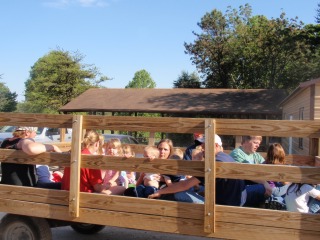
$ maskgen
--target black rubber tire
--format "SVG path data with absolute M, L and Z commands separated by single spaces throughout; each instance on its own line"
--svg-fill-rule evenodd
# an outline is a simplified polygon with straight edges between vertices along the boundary
M 105 226 L 103 225 L 90 224 L 82 223 L 75 223 L 70 225 L 73 230 L 79 233 L 84 234 L 94 234 L 99 232 L 105 228 Z
M 50 227 L 46 219 L 33 217 L 24 216 L 12 214 L 6 214 L 2 219 L 0 225 L 0 240 L 14 240 L 18 239 L 35 240 L 52 240 L 52 235 Z

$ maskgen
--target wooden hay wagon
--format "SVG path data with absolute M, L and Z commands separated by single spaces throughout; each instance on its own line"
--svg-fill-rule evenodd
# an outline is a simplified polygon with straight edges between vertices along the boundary
M 214 134 L 225 135 L 255 135 L 285 137 L 319 137 L 320 121 L 247 120 L 229 119 L 156 118 L 66 115 L 23 114 L 0 113 L 0 125 L 7 125 L 42 126 L 64 128 L 72 128 L 71 154 L 45 153 L 35 156 L 28 156 L 21 151 L 0 149 L 0 161 L 4 162 L 36 164 L 45 164 L 55 166 L 71 166 L 71 187 L 70 191 L 44 189 L 6 185 L 0 185 L 0 211 L 11 214 L 2 221 L 0 228 L 9 234 L 15 234 L 14 226 L 24 226 L 31 239 L 51 239 L 50 228 L 60 221 L 70 224 L 79 223 L 90 223 L 98 230 L 103 225 L 207 237 L 212 238 L 235 239 L 320 239 L 320 216 L 283 211 L 216 205 L 215 200 L 215 178 L 222 178 L 285 181 L 311 183 L 320 183 L 320 169 L 315 166 L 315 156 L 290 156 L 286 159 L 291 166 L 259 165 L 215 162 L 214 145 Z M 151 162 L 143 158 L 134 158 L 126 159 L 115 157 L 80 154 L 81 140 L 84 129 L 100 129 L 179 133 L 206 132 L 206 158 L 204 162 L 163 160 L 157 159 Z M 158 172 L 168 174 L 181 174 L 197 176 L 204 176 L 206 180 L 205 193 L 205 205 L 150 199 L 133 198 L 122 196 L 107 196 L 100 194 L 79 192 L 79 167 L 105 169 L 125 170 L 139 172 Z

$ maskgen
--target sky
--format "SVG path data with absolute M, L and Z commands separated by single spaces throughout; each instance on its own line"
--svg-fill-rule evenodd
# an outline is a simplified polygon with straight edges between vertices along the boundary
M 25 83 L 29 77 L 30 69 L 39 59 L 53 50 L 62 49 L 71 53 L 78 52 L 85 56 L 82 63 L 95 65 L 102 74 L 113 79 L 105 82 L 103 86 L 110 88 L 124 88 L 133 78 L 135 73 L 143 69 L 149 72 L 152 78 L 156 83 L 156 88 L 171 88 L 183 71 L 191 73 L 197 70 L 192 63 L 189 55 L 185 53 L 184 43 L 192 43 L 195 39 L 193 32 L 201 33 L 197 24 L 205 14 L 215 9 L 219 10 L 224 14 L 229 6 L 236 9 L 247 3 L 252 6 L 252 15 L 265 15 L 268 19 L 280 17 L 281 12 L 285 12 L 287 18 L 297 18 L 306 24 L 315 24 L 316 9 L 320 0 L 186 0 L 3 0 L 0 4 L 0 33 L 1 37 L 0 52 L 0 69 L 1 81 L 12 91 L 18 94 L 18 101 L 24 101 Z

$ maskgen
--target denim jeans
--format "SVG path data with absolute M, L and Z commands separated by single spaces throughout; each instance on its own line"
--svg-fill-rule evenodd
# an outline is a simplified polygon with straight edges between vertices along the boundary
M 184 191 L 175 193 L 174 196 L 176 201 L 187 202 L 192 203 L 196 203 L 203 204 L 204 202 L 204 197 L 193 191 L 187 190 L 189 191 Z
M 140 185 L 136 187 L 136 190 L 138 197 L 147 198 L 148 198 L 148 196 L 156 192 L 157 190 L 157 188 L 149 186 Z
M 246 207 L 259 207 L 260 204 L 265 202 L 266 197 L 265 196 L 265 187 L 261 184 L 255 184 L 251 185 L 247 185 L 246 187 L 247 195 L 246 201 L 244 205 Z

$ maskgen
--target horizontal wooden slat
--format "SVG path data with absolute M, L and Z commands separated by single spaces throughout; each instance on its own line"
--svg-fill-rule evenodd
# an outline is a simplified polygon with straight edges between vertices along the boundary
M 93 116 L 89 115 L 84 117 L 84 129 L 99 129 L 122 130 L 137 131 L 158 132 L 185 133 L 204 132 L 204 123 L 205 119 L 160 117 L 137 117 Z M 215 119 L 216 123 L 216 132 L 221 135 L 255 135 L 258 133 L 263 136 L 286 137 L 308 137 L 319 133 L 320 125 L 320 121 L 314 120 L 280 120 L 238 119 Z M 30 126 L 65 127 L 72 127 L 72 115 L 47 114 L 11 113 L 0 113 L 0 125 L 25 125 Z
M 298 218 L 301 214 L 297 214 L 296 219 L 289 216 L 288 223 L 284 213 L 282 211 L 278 217 L 276 211 L 266 210 L 258 216 L 256 211 L 251 216 L 250 212 L 252 209 L 226 207 L 217 205 L 216 233 L 206 235 L 203 231 L 203 221 L 196 219 L 186 219 L 183 215 L 178 217 L 170 217 L 155 215 L 132 213 L 121 211 L 110 211 L 80 207 L 80 218 L 71 218 L 67 213 L 67 206 L 62 206 L 50 204 L 36 203 L 14 200 L 1 199 L 0 204 L 0 211 L 6 211 L 10 213 L 18 212 L 22 215 L 64 220 L 70 221 L 99 224 L 112 226 L 166 232 L 219 238 L 238 239 L 268 239 L 272 238 L 281 239 L 316 239 L 320 237 L 319 226 L 319 216 L 308 215 Z M 235 223 L 234 220 L 243 220 L 245 223 Z M 277 225 L 278 227 L 263 225 L 265 223 Z M 299 225 L 299 228 L 306 228 L 306 230 L 299 230 L 294 228 Z M 302 219 L 305 224 L 300 225 Z M 192 212 L 192 206 L 188 209 Z M 256 224 L 248 224 L 253 221 Z M 156 201 L 158 200 L 149 200 L 151 202 Z M 240 211 L 233 211 L 240 209 Z
M 150 201 L 149 199 L 125 197 L 123 196 L 107 196 L 102 194 L 80 193 L 80 206 L 84 208 L 89 208 L 106 210 L 117 211 L 124 211 L 134 213 L 140 213 L 174 217 L 183 216 L 186 218 L 203 219 L 204 210 L 204 206 L 199 204 L 192 206 L 192 212 L 189 211 L 190 203 L 182 203 L 171 201 Z M 0 199 L 7 199 L 24 201 L 42 203 L 59 205 L 68 206 L 68 191 L 60 190 L 53 190 L 38 188 L 29 188 L 18 186 L 4 185 L 0 185 Z
M 304 120 L 305 121 L 297 120 L 274 120 L 244 119 L 216 119 L 216 123 L 217 125 L 216 130 L 218 134 L 225 135 L 259 135 L 263 136 L 286 137 L 308 137 L 312 134 L 318 132 L 320 128 L 320 121 Z
M 63 205 L 67 206 L 68 204 L 68 194 L 70 194 L 66 191 L 49 189 L 38 188 L 32 187 L 26 187 L 10 185 L 1 184 L 0 187 L 0 199 L 6 199 L 26 201 L 42 203 L 59 205 Z
M 320 128 L 320 121 L 316 121 L 306 120 L 302 121 L 296 120 L 288 121 L 290 120 L 263 120 L 251 119 L 253 120 L 245 119 L 215 119 L 216 123 L 216 133 L 222 135 L 257 135 L 257 133 L 262 136 L 287 137 L 308 137 L 313 134 L 318 133 Z M 156 132 L 185 133 L 204 132 L 204 119 L 184 118 L 158 118 L 136 117 L 113 117 L 91 116 L 85 116 L 84 121 L 84 126 L 87 128 L 93 128 L 100 129 L 104 125 L 106 129 L 115 130 L 145 131 Z
M 286 155 L 285 160 L 285 164 L 289 165 L 300 166 L 315 166 L 315 157 L 313 156 L 295 155 Z
M 223 178 L 241 179 L 252 180 L 263 180 L 284 181 L 300 183 L 308 183 L 315 184 L 320 182 L 320 173 L 319 175 L 320 167 L 289 166 L 282 166 L 263 164 L 251 164 L 229 163 L 225 163 L 217 162 L 216 177 Z
M 155 159 L 154 162 L 144 158 L 131 158 L 127 159 L 119 157 L 115 157 L 98 155 L 82 155 L 82 167 L 102 169 L 127 170 L 138 172 L 159 172 L 165 174 L 180 174 L 198 176 L 204 176 L 204 162 L 196 161 L 170 160 Z M 254 164 L 227 163 L 217 162 L 216 178 L 223 178 L 241 179 L 252 180 L 265 180 L 282 181 L 312 183 L 312 184 L 319 183 L 320 181 L 319 167 L 293 166 L 282 166 L 262 164 L 258 165 Z M 45 153 L 34 156 L 27 155 L 21 151 L 0 149 L 0 162 L 9 162 L 50 165 L 55 166 L 69 166 L 70 160 L 70 154 L 49 153 Z
M 196 176 L 204 176 L 204 162 L 194 161 L 184 161 L 156 159 L 152 162 L 145 158 L 131 158 L 127 159 L 119 157 L 96 155 L 82 155 L 82 167 L 102 169 L 125 170 L 130 170 L 138 172 L 153 172 L 153 171 L 170 174 L 178 173 L 178 168 L 180 173 L 187 173 Z M 70 154 L 50 153 L 44 153 L 33 156 L 29 156 L 21 151 L 0 149 L 0 162 L 8 162 L 26 164 L 38 164 L 54 166 L 70 166 Z
M 0 162 L 7 162 L 25 164 L 33 164 L 56 166 L 69 166 L 70 164 L 70 154 L 66 153 L 60 154 L 62 153 L 44 153 L 36 155 L 28 155 L 22 151 L 15 150 L 1 149 L 0 150 Z
M 237 224 L 243 224 L 272 227 L 299 229 L 314 231 L 318 231 L 320 235 L 320 215 L 312 214 L 305 214 L 294 212 L 253 208 L 240 207 L 226 206 L 217 205 L 217 209 L 216 213 L 219 220 L 222 221 Z
M 50 114 L 44 114 L 24 113 L 0 113 L 0 126 L 27 126 L 42 127 L 65 128 L 71 128 L 72 126 L 72 115 Z
M 204 119 L 186 118 L 180 118 L 158 117 L 137 117 L 115 116 L 84 116 L 83 128 L 88 129 L 100 129 L 103 127 L 103 129 L 116 130 L 139 131 L 156 132 L 188 133 L 199 132 L 204 132 Z
M 132 213 L 161 216 L 166 217 L 180 217 L 200 220 L 204 218 L 204 205 L 160 200 L 154 200 L 137 198 L 133 198 L 121 196 L 106 196 L 102 194 L 81 193 L 80 200 L 80 208 L 95 209 Z M 320 231 L 320 215 L 305 214 L 282 211 L 271 210 L 217 205 L 217 214 L 216 216 L 218 221 L 227 222 L 237 224 L 248 224 L 252 225 L 298 229 Z M 57 205 L 68 206 L 68 191 L 64 191 L 35 188 L 29 188 L 17 186 L 0 185 L 0 197 L 1 201 L 9 200 L 16 201 L 33 202 Z M 257 216 L 259 216 L 259 220 L 257 222 Z

